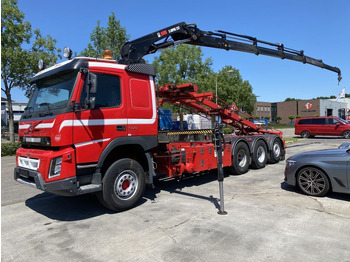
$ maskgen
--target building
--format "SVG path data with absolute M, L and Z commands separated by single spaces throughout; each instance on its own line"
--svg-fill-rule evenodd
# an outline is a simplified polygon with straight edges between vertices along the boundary
M 27 105 L 27 103 L 21 102 L 14 102 L 13 100 L 12 105 L 12 106 L 14 117 L 14 122 L 16 132 L 18 129 L 18 123 L 21 117 L 24 112 L 24 110 Z M 1 98 L 1 128 L 7 128 L 9 124 L 8 121 L 9 117 L 8 112 L 8 106 L 7 99 L 3 98 Z
M 329 116 L 336 116 L 340 117 L 344 119 L 350 119 L 350 99 L 346 100 L 342 99 L 336 101 L 336 99 L 313 99 L 309 100 L 300 100 L 280 102 L 273 103 L 257 101 L 255 104 L 255 110 L 253 114 L 254 117 L 267 118 L 272 122 L 276 122 L 276 118 L 277 116 L 281 117 L 280 123 L 287 123 L 291 122 L 289 117 L 292 116 L 295 118 L 300 117 Z

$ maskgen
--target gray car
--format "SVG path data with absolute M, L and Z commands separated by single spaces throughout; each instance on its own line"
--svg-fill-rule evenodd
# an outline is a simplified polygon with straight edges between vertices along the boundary
M 322 150 L 303 153 L 295 155 L 287 159 L 285 171 L 285 181 L 290 185 L 299 187 L 303 193 L 313 196 L 323 196 L 331 190 L 334 192 L 346 193 L 350 194 L 350 147 L 344 143 L 337 149 Z

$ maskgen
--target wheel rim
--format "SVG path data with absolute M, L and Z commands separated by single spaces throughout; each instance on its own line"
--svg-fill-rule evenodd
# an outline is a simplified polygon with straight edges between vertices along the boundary
M 346 139 L 350 138 L 350 132 L 349 131 L 345 131 L 344 134 L 344 138 L 348 138 Z
M 308 132 L 304 131 L 302 134 L 303 139 L 304 138 L 307 138 L 308 136 Z
M 138 180 L 136 175 L 133 171 L 129 170 L 126 170 L 119 174 L 119 175 L 115 181 L 114 187 L 114 191 L 117 196 L 121 199 L 126 200 L 130 198 L 135 194 L 136 190 L 138 187 Z
M 273 147 L 274 153 L 276 157 L 279 157 L 281 151 L 280 146 L 278 142 L 275 142 Z
M 307 193 L 312 195 L 322 193 L 325 188 L 326 184 L 325 177 L 319 172 L 316 170 L 308 169 L 299 174 L 299 184 L 303 191 Z
M 240 167 L 244 167 L 246 165 L 247 161 L 247 157 L 244 150 L 240 150 L 238 153 L 237 157 L 238 163 L 238 164 Z
M 257 158 L 260 163 L 263 163 L 265 161 L 266 155 L 265 149 L 261 146 L 257 149 Z

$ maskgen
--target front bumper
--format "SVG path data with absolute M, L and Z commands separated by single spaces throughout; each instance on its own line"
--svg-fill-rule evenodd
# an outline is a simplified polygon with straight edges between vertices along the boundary
M 16 167 L 14 170 L 14 178 L 17 182 L 28 185 L 41 190 L 59 195 L 68 196 L 72 196 L 76 195 L 81 194 L 78 189 L 78 185 L 76 177 L 73 177 L 57 181 L 49 182 L 45 182 L 40 172 L 20 167 Z
M 298 166 L 294 165 L 288 165 L 288 163 L 287 162 L 284 173 L 285 176 L 284 181 L 288 184 L 294 186 L 296 186 L 296 172 L 298 168 Z

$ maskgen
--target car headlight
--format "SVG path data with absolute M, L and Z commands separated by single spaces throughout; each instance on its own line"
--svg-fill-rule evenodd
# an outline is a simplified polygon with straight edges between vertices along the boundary
M 296 164 L 297 162 L 294 160 L 287 160 L 286 163 L 287 161 L 287 166 L 291 166 Z
M 55 177 L 59 176 L 61 171 L 62 157 L 57 157 L 59 158 L 55 158 L 51 160 L 50 168 L 49 173 L 49 179 Z

